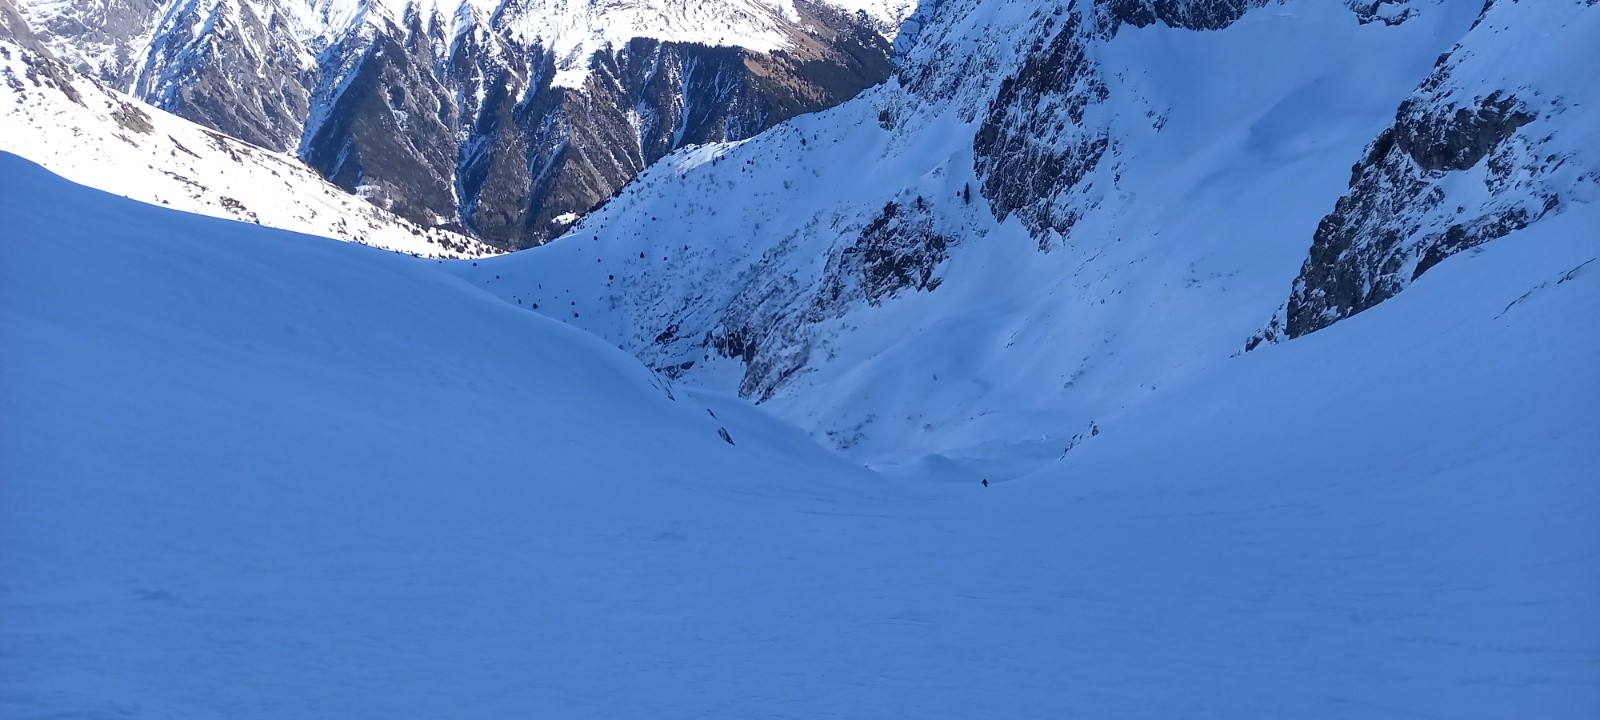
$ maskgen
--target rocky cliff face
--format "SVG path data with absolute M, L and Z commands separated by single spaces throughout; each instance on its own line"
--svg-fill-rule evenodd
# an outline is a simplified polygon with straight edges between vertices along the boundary
M 1594 197 L 1600 184 L 1600 160 L 1591 144 L 1569 128 L 1595 117 L 1583 97 L 1594 93 L 1575 84 L 1549 81 L 1565 77 L 1566 48 L 1589 41 L 1584 34 L 1595 29 L 1593 0 L 1572 0 L 1538 10 L 1537 3 L 1488 3 L 1469 34 L 1439 61 L 1434 71 L 1398 109 L 1392 126 L 1383 130 L 1352 169 L 1349 189 L 1317 226 L 1309 253 L 1284 308 L 1247 347 L 1317 331 L 1388 300 L 1447 257 L 1504 236 L 1561 210 L 1575 198 Z M 1508 37 L 1527 40 L 1531 48 L 1521 57 L 1506 55 L 1500 46 Z M 1545 82 L 1527 82 L 1536 72 Z
M 56 2 L 39 2 L 20 0 L 14 4 L 42 42 L 57 56 L 78 72 L 120 90 L 126 90 L 138 72 L 146 43 L 172 0 L 63 0 Z
M 594 11 L 556 2 L 463 3 L 453 9 L 423 1 L 312 5 L 296 0 L 184 0 L 158 6 L 154 0 L 127 0 L 127 5 L 85 5 L 49 16 L 58 20 L 47 40 L 76 52 L 105 38 L 116 48 L 91 52 L 100 67 L 120 66 L 104 57 L 139 54 L 105 76 L 162 108 L 268 149 L 294 151 L 331 181 L 419 224 L 464 230 L 506 248 L 528 247 L 554 238 L 655 160 L 687 144 L 743 139 L 798 114 L 829 107 L 888 77 L 890 48 L 880 20 L 803 0 L 748 20 L 762 30 L 743 48 L 736 32 L 725 44 L 636 37 L 620 43 L 563 40 L 565 13 L 581 11 L 590 23 Z M 686 37 L 719 37 L 708 29 L 677 33 Z M 703 8 L 715 22 L 732 22 Z M 638 11 L 625 3 L 614 12 Z
M 24 18 L 17 11 L 11 0 L 0 0 L 0 40 L 9 41 L 24 49 L 37 53 L 49 54 L 47 50 L 34 34 Z
M 1078 14 L 1068 14 L 1063 22 L 1054 17 L 1044 19 L 1045 28 L 1061 27 L 1048 42 L 1035 42 L 1018 71 L 1002 82 L 973 141 L 975 169 L 996 219 L 1003 221 L 1014 213 L 1039 238 L 1041 249 L 1048 249 L 1052 236 L 1066 236 L 1090 203 L 1095 192 L 1083 182 L 1102 162 L 1111 143 L 1111 133 L 1101 122 L 1086 122 L 1086 107 L 1106 100 L 1109 91 L 1087 49 L 1095 29 Z
M 309 110 L 309 85 L 316 76 L 315 59 L 298 37 L 281 0 L 182 0 L 167 10 L 144 51 L 131 82 L 130 93 L 161 108 L 247 142 L 280 152 L 294 149 Z
M 742 290 L 723 311 L 717 325 L 705 335 L 704 344 L 722 356 L 738 360 L 745 366 L 738 392 L 759 401 L 769 399 L 792 375 L 807 366 L 816 344 L 811 337 L 818 323 L 841 318 L 859 305 L 879 305 L 902 293 L 934 291 L 940 284 L 939 271 L 955 241 L 952 231 L 943 227 L 928 201 L 921 196 L 888 202 L 877 216 L 855 233 L 851 242 L 830 249 L 817 283 L 808 285 L 789 280 L 772 285 L 773 274 L 767 267 L 746 275 Z M 665 346 L 677 337 L 677 329 L 656 339 Z M 669 364 L 661 369 L 671 374 L 691 369 Z M 773 254 L 774 265 L 787 253 Z
M 1042 251 L 1067 238 L 1082 215 L 1094 209 L 1116 182 L 1116 136 L 1131 129 L 1109 127 L 1107 116 L 1090 112 L 1111 97 L 1107 82 L 1095 57 L 1097 47 L 1115 36 L 1125 26 L 1143 28 L 1158 24 L 1185 30 L 1221 30 L 1270 0 L 1225 0 L 1200 2 L 1179 0 L 1097 0 L 1084 12 L 1064 12 L 1059 8 L 1037 16 L 1041 32 L 1014 73 L 1003 80 L 991 101 L 973 141 L 975 172 L 982 181 L 982 193 L 998 221 L 1015 214 L 1038 239 Z M 1163 119 L 1150 116 L 1148 124 L 1158 131 Z
M 462 107 L 456 96 L 436 72 L 440 36 L 429 32 L 439 25 L 409 14 L 403 27 L 388 25 L 346 39 L 324 51 L 322 68 L 336 70 L 323 73 L 313 94 L 315 109 L 299 145 L 299 156 L 330 180 L 412 221 L 433 225 L 452 223 L 457 215 L 453 184 L 458 153 L 456 137 L 462 123 Z
M 1252 9 L 1283 0 L 1095 0 L 1095 14 L 1100 29 L 1107 34 L 1115 34 L 1123 24 L 1144 28 L 1158 23 L 1175 28 L 1193 30 L 1219 30 L 1227 27 Z M 1363 0 L 1349 0 L 1356 3 Z
M 890 70 L 888 42 L 858 19 L 822 5 L 800 3 L 807 32 L 797 33 L 791 48 L 766 54 L 738 48 L 636 39 L 615 53 L 596 56 L 591 74 L 581 89 L 541 86 L 518 110 L 517 119 L 528 142 L 528 166 L 534 169 L 527 208 L 510 241 L 515 248 L 538 244 L 567 230 L 577 218 L 610 197 L 643 168 L 685 145 L 745 139 L 796 115 L 830 107 L 887 78 Z M 468 194 L 480 188 L 466 186 Z

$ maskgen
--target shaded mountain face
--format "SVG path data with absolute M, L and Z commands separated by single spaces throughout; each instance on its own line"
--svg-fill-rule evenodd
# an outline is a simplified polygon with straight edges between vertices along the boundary
M 798 114 L 831 107 L 888 77 L 894 14 L 847 12 L 824 3 L 729 0 L 686 9 L 682 18 L 646 3 L 620 3 L 601 12 L 563 0 L 508 0 L 498 3 L 464 2 L 453 8 L 429 2 L 306 3 L 301 0 L 192 0 L 146 5 L 28 3 L 22 9 L 45 41 L 77 66 L 162 108 L 264 148 L 295 153 L 332 182 L 418 224 L 462 230 L 508 249 L 536 245 L 558 235 L 656 159 L 688 144 L 744 139 Z
M 819 5 L 800 5 L 806 12 L 802 23 L 816 31 L 797 35 L 791 48 L 766 54 L 738 48 L 635 39 L 617 52 L 596 56 L 591 73 L 580 88 L 562 88 L 543 83 L 530 92 L 527 100 L 486 124 L 497 129 L 506 117 L 514 127 L 510 134 L 526 143 L 526 160 L 501 172 L 509 176 L 526 168 L 529 196 L 543 201 L 519 203 L 517 198 L 484 197 L 498 189 L 469 175 L 459 186 L 471 211 L 465 216 L 470 227 L 488 237 L 516 237 L 515 247 L 537 244 L 565 232 L 577 218 L 611 196 L 642 169 L 685 145 L 745 139 L 794 116 L 830 107 L 887 78 L 890 69 L 888 41 L 855 18 Z M 500 154 L 512 158 L 520 148 L 513 142 Z
M 293 150 L 310 108 L 309 85 L 317 80 L 315 59 L 300 38 L 280 0 L 182 0 L 166 9 L 146 47 L 138 49 L 140 56 L 134 75 L 125 81 L 130 93 L 156 106 L 245 141 L 276 151 Z

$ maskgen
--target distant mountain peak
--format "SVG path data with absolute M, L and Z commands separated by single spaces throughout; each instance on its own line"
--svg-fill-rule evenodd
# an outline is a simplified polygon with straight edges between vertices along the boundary
M 180 116 L 262 147 L 295 153 L 332 182 L 418 224 L 471 233 L 506 248 L 535 245 L 558 235 L 656 159 L 686 144 L 745 138 L 799 113 L 830 107 L 889 76 L 891 40 L 913 8 L 907 0 L 328 0 L 25 0 L 21 9 L 44 44 L 79 70 Z
M 496 253 L 495 249 L 465 235 L 409 222 L 329 184 L 292 157 L 251 145 L 138 102 L 79 74 L 39 48 L 30 48 L 0 37 L 0 87 L 9 99 L 0 105 L 0 148 L 30 159 L 76 181 L 145 202 L 199 214 L 347 240 L 424 257 L 479 257 Z

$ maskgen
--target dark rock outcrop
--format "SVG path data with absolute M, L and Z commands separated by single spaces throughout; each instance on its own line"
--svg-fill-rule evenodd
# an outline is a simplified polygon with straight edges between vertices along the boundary
M 1476 37 L 1491 37 L 1499 31 L 1484 20 L 1497 6 L 1490 3 L 1463 41 L 1442 58 L 1412 96 L 1400 104 L 1394 123 L 1369 144 L 1362 159 L 1354 165 L 1348 190 L 1316 227 L 1309 254 L 1294 282 L 1288 301 L 1263 331 L 1246 343 L 1247 350 L 1268 342 L 1297 337 L 1320 330 L 1393 297 L 1444 259 L 1525 227 L 1560 209 L 1579 185 L 1600 185 L 1600 173 L 1581 174 L 1574 180 L 1566 168 L 1583 166 L 1578 154 L 1593 149 L 1545 124 L 1569 110 L 1563 98 L 1528 89 L 1526 97 L 1503 89 L 1509 81 L 1486 79 L 1460 69 L 1473 55 Z
M 725 357 L 739 359 L 746 367 L 739 389 L 740 395 L 762 401 L 771 397 L 786 381 L 807 365 L 813 351 L 812 330 L 821 322 L 846 316 L 851 309 L 863 305 L 878 305 L 905 291 L 932 291 L 940 285 L 938 271 L 956 240 L 938 228 L 938 217 L 930 203 L 919 197 L 908 201 L 888 203 L 880 214 L 859 231 L 851 243 L 831 248 L 820 281 L 809 287 L 770 271 L 761 264 L 746 274 L 747 284 L 724 311 L 715 329 L 702 340 L 703 345 Z
M 1124 23 L 1140 28 L 1160 23 L 1174 28 L 1193 30 L 1217 30 L 1226 28 L 1250 10 L 1267 4 L 1276 0 L 1096 0 L 1095 7 L 1098 24 L 1107 35 L 1114 35 Z
M 1498 147 L 1504 147 L 1503 161 L 1511 163 L 1518 150 L 1505 145 L 1517 130 L 1535 118 L 1512 98 L 1493 93 L 1473 107 L 1433 104 L 1414 97 L 1402 105 L 1394 126 L 1384 131 L 1368 148 L 1365 157 L 1353 167 L 1350 189 L 1318 224 L 1312 245 L 1279 324 L 1288 339 L 1316 331 L 1388 299 L 1445 257 L 1519 229 L 1557 205 L 1556 195 L 1538 196 L 1534 212 L 1524 205 L 1521 192 L 1502 192 L 1498 202 L 1492 201 L 1469 212 L 1449 213 L 1442 231 L 1436 230 L 1447 202 L 1446 177 L 1473 168 Z M 1489 167 L 1486 182 L 1507 181 L 1509 168 Z
M 981 181 L 981 191 L 998 221 L 1015 214 L 1039 240 L 1041 249 L 1048 248 L 1051 233 L 1066 236 L 1081 215 L 1082 182 L 1100 165 L 1112 143 L 1108 129 L 1085 126 L 1086 107 L 1105 101 L 1109 93 L 1087 48 L 1095 33 L 1078 15 L 1069 11 L 1059 31 L 1046 43 L 1035 43 L 1018 72 L 1002 82 L 974 139 L 975 171 Z
M 161 108 L 250 143 L 281 152 L 295 149 L 309 110 L 309 88 L 316 79 L 310 55 L 285 22 L 278 0 L 184 0 L 157 26 L 144 62 L 133 79 L 131 93 Z
M 1345 4 L 1354 12 L 1359 23 L 1364 24 L 1380 22 L 1390 26 L 1402 24 L 1417 14 L 1415 9 L 1408 7 L 1410 0 L 1345 0 Z
M 1090 108 L 1107 100 L 1110 92 L 1094 55 L 1098 45 L 1127 27 L 1142 28 L 1157 24 L 1189 30 L 1223 30 L 1252 10 L 1275 0 L 1098 0 L 1086 9 L 1057 9 L 1053 15 L 1039 19 L 1043 33 L 1033 42 L 1017 72 L 1003 80 L 987 109 L 973 143 L 975 170 L 995 218 L 1003 221 L 1014 214 L 1038 240 L 1041 250 L 1048 250 L 1056 237 L 1067 238 L 1085 211 L 1094 207 L 1107 188 L 1095 186 L 1115 183 L 1117 141 L 1112 129 L 1089 120 Z
M 537 53 L 520 50 L 483 25 L 478 25 L 456 37 L 445 66 L 449 84 L 455 89 L 457 122 L 451 140 L 456 140 L 455 193 L 457 215 L 462 225 L 483 238 L 508 238 L 517 236 L 526 223 L 529 205 L 530 174 L 528 140 L 517 119 L 520 96 L 537 75 L 548 77 L 554 69 L 533 59 L 542 57 Z
M 519 121 L 528 145 L 529 167 L 534 168 L 525 220 L 519 233 L 509 237 L 484 236 L 516 248 L 536 245 L 563 233 L 575 219 L 606 200 L 638 172 L 670 152 L 687 145 L 743 139 L 797 115 L 833 106 L 888 78 L 890 45 L 862 20 L 821 5 L 799 3 L 807 33 L 796 33 L 790 48 L 764 54 L 745 49 L 638 39 L 613 53 L 596 56 L 583 89 L 544 87 L 537 90 L 523 107 Z
M 321 121 L 309 123 L 298 153 L 305 161 L 332 182 L 352 192 L 360 191 L 379 206 L 420 224 L 435 225 L 455 215 L 455 202 L 449 180 L 454 175 L 457 148 L 452 134 L 459 121 L 455 101 L 432 75 L 433 65 L 426 44 L 388 35 L 380 35 L 360 48 L 333 47 L 328 53 L 354 53 L 354 62 L 343 74 L 326 76 L 316 94 L 331 104 L 318 110 Z
M 940 285 L 934 271 L 946 258 L 950 240 L 935 230 L 925 200 L 919 197 L 906 209 L 893 202 L 886 205 L 882 213 L 864 228 L 853 243 L 830 257 L 815 304 L 819 313 L 843 307 L 853 300 L 860 299 L 875 306 L 904 290 L 931 291 Z
M 1394 128 L 1393 142 L 1422 170 L 1432 172 L 1468 170 L 1473 167 L 1520 128 L 1535 119 L 1515 98 L 1496 90 L 1473 106 L 1440 105 L 1417 98 L 1409 99 L 1400 106 Z M 1423 92 L 1430 92 L 1425 85 Z

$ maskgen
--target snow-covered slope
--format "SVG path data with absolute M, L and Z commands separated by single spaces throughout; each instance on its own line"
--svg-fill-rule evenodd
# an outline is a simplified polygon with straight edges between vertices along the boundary
M 78 75 L 47 55 L 0 39 L 0 150 L 17 153 L 77 181 L 135 199 L 192 212 L 348 240 L 425 257 L 481 257 L 496 250 L 472 238 L 438 228 L 423 228 L 348 194 L 324 180 L 294 158 L 243 143 L 141 103 Z
M 1067 5 L 951 0 L 923 7 L 894 81 L 830 111 L 793 120 L 750 141 L 684 150 L 648 172 L 558 243 L 461 271 L 508 300 L 594 331 L 690 384 L 741 392 L 862 461 L 915 473 L 934 466 L 968 477 L 1019 475 L 1128 427 L 1142 407 L 1160 407 L 1168 388 L 1190 376 L 1228 366 L 1285 304 L 1302 273 L 1344 253 L 1333 287 L 1378 287 L 1398 263 L 1407 275 L 1431 246 L 1441 259 L 1473 242 L 1434 242 L 1504 210 L 1536 210 L 1475 241 L 1500 237 L 1594 201 L 1600 182 L 1595 86 L 1570 68 L 1600 64 L 1594 3 L 1453 0 L 1194 3 L 1080 2 Z M 1384 194 L 1358 222 L 1395 223 L 1405 243 L 1350 250 L 1319 241 L 1319 226 L 1365 180 L 1351 170 L 1397 125 L 1442 147 L 1484 145 L 1472 173 L 1394 165 L 1423 189 Z M 1499 134 L 1452 126 L 1456 100 L 1514 96 L 1539 119 Z M 1445 119 L 1414 127 L 1413 116 Z M 1534 36 L 1546 47 L 1521 53 Z
M 1177 379 L 1078 451 L 1009 483 L 895 484 L 845 464 L 740 402 L 671 390 L 605 343 L 486 295 L 425 261 L 142 205 L 71 185 L 9 155 L 0 155 L 0 503 L 0 717 L 811 717 L 1588 718 L 1600 704 L 1600 576 L 1592 562 L 1599 540 L 1600 334 L 1588 332 L 1600 303 L 1599 211 L 1583 204 L 1443 263 L 1402 294 L 1354 318 Z M 958 370 L 946 379 L 981 382 L 982 374 Z

